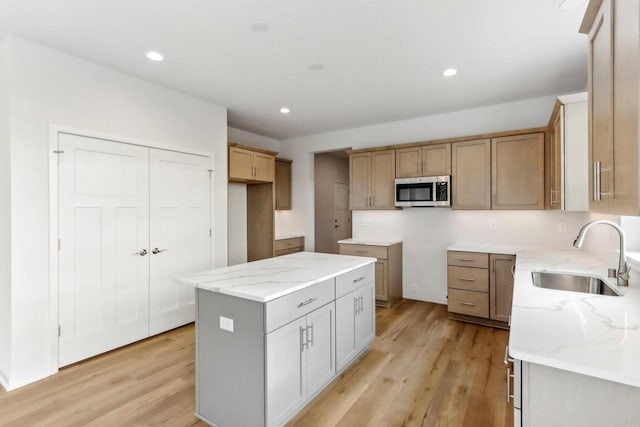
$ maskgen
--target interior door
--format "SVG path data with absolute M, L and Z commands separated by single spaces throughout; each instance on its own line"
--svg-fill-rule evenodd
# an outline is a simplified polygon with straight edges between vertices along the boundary
M 195 292 L 193 288 L 176 283 L 175 278 L 192 272 L 210 269 L 210 189 L 209 158 L 164 150 L 150 149 L 150 229 L 151 237 L 149 249 L 150 265 L 150 335 L 156 334 L 195 321 Z
M 135 341 L 148 336 L 149 230 L 149 197 L 148 148 L 62 133 L 59 137 L 59 183 L 59 317 L 60 327 L 59 350 L 59 365 L 64 366 Z
M 333 229 L 333 253 L 339 254 L 339 245 L 337 241 L 350 238 L 352 235 L 352 230 L 351 223 L 352 213 L 349 207 L 349 187 L 348 183 L 334 181 L 333 186 L 333 216 L 334 220 Z

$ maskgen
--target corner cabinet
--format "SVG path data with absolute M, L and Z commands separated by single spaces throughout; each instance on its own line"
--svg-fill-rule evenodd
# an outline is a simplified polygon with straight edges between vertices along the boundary
M 395 209 L 394 185 L 395 181 L 395 150 L 351 153 L 349 157 L 350 189 L 350 210 L 374 210 Z
M 640 214 L 638 153 L 640 141 L 639 123 L 640 101 L 640 54 L 640 4 L 636 1 L 590 0 L 579 32 L 589 35 L 589 121 L 590 211 L 622 215 L 636 215 Z
M 447 256 L 448 307 L 449 317 L 453 319 L 508 329 L 508 322 L 511 311 L 513 292 L 513 276 L 515 264 L 515 255 L 507 255 L 470 252 L 448 251 Z
M 275 210 L 292 210 L 292 161 L 287 159 L 276 158 L 275 163 Z
M 544 152 L 544 133 L 529 134 L 494 138 L 491 141 L 492 201 L 492 209 L 527 210 L 544 209 L 544 165 L 545 161 Z
M 275 158 L 276 152 L 256 148 L 233 143 L 229 143 L 228 160 L 228 178 L 230 182 L 251 183 L 258 183 L 273 182 L 275 178 Z

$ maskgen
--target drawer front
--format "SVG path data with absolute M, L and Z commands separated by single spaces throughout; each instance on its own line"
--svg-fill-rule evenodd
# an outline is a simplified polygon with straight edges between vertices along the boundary
M 275 256 L 280 256 L 295 253 L 304 251 L 302 247 L 294 247 L 292 248 L 280 250 L 275 251 Z
M 489 318 L 489 294 L 487 293 L 464 290 L 454 289 L 450 288 L 448 291 L 448 311 L 461 314 L 485 318 Z
M 336 299 L 351 292 L 367 284 L 374 285 L 375 269 L 375 263 L 373 263 L 368 265 L 346 273 L 336 277 Z
M 340 244 L 340 254 L 344 255 L 357 256 L 371 257 L 381 259 L 388 259 L 388 254 L 387 247 L 383 246 L 356 245 L 348 244 Z
M 487 269 L 453 266 L 449 266 L 447 275 L 448 287 L 452 288 L 483 292 L 489 292 L 489 271 Z
M 448 251 L 447 256 L 447 261 L 448 265 L 463 266 L 469 267 L 484 268 L 488 268 L 489 260 L 489 255 L 485 253 L 461 252 L 453 251 Z
M 275 240 L 274 245 L 274 250 L 277 251 L 294 248 L 299 247 L 304 247 L 304 238 L 300 237 L 284 239 Z
M 265 306 L 265 332 L 269 332 L 306 314 L 334 300 L 335 298 L 335 280 L 332 278 L 315 285 L 306 288 L 266 303 Z

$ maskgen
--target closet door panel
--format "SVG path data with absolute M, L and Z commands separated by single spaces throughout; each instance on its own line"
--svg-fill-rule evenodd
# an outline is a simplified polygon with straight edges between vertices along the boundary
M 176 283 L 175 278 L 192 272 L 210 269 L 210 193 L 209 158 L 162 150 L 150 149 L 150 269 L 151 273 L 150 288 L 150 333 L 153 335 L 194 321 L 195 307 L 195 293 L 193 288 Z

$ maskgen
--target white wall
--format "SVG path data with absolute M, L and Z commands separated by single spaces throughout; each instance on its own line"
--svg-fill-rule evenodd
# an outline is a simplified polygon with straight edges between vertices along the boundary
M 16 37 L 9 37 L 10 51 L 8 57 L 11 74 L 11 162 L 12 298 L 12 327 L 10 387 L 14 388 L 50 374 L 50 340 L 56 339 L 51 332 L 51 325 L 58 320 L 48 318 L 49 296 L 49 264 L 48 241 L 49 182 L 48 173 L 50 124 L 83 129 L 155 143 L 211 152 L 216 155 L 215 174 L 215 264 L 221 266 L 227 263 L 227 147 L 226 109 L 221 107 L 83 60 Z
M 569 247 L 579 227 L 588 218 L 585 213 L 494 211 L 463 212 L 446 209 L 409 209 L 400 211 L 355 211 L 353 237 L 376 239 L 400 239 L 404 241 L 404 269 L 405 297 L 445 303 L 446 287 L 446 271 L 445 252 L 448 245 L 455 242 L 492 242 L 538 246 Z M 286 218 L 276 222 L 276 233 L 302 233 L 306 235 L 306 250 L 313 250 L 314 206 L 313 153 L 348 148 L 361 148 L 543 126 L 547 125 L 556 97 L 547 96 L 532 99 L 448 113 L 285 140 L 280 145 L 282 156 L 293 159 L 293 209 Z M 557 222 L 566 222 L 568 231 L 564 233 L 557 233 Z M 496 220 L 496 231 L 489 230 L 488 220 Z
M 247 262 L 247 213 L 246 184 L 236 183 L 230 183 L 228 187 L 228 203 L 229 265 L 233 265 Z M 271 138 L 238 129 L 232 127 L 228 127 L 228 141 L 279 152 L 280 141 Z
M 6 387 L 8 382 L 8 374 L 10 370 L 10 348 L 11 280 L 10 273 L 11 251 L 11 243 L 10 194 L 10 158 L 9 143 L 10 139 L 9 118 L 9 80 L 7 59 L 8 55 L 8 43 L 1 43 L 0 48 L 0 384 Z

